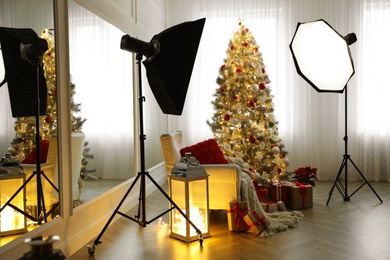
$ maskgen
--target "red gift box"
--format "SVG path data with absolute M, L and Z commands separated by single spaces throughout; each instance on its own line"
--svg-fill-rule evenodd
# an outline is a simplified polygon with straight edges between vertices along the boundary
M 269 199 L 269 188 L 267 188 L 264 186 L 259 186 L 258 182 L 254 180 L 253 181 L 253 182 L 256 192 L 258 199 L 261 202 L 270 200 Z
M 269 191 L 268 189 L 261 186 L 258 186 L 256 189 L 256 193 L 259 200 L 261 202 L 269 200 Z
M 290 206 L 291 194 L 291 185 L 283 183 L 278 183 L 271 185 L 271 200 L 274 201 L 282 201 L 284 202 L 286 207 L 288 207 Z
M 229 231 L 245 231 L 249 229 L 249 228 L 245 221 L 244 220 L 244 216 L 247 215 L 248 211 L 247 202 L 243 201 L 244 202 L 236 202 L 228 203 L 227 206 L 227 211 L 228 225 Z

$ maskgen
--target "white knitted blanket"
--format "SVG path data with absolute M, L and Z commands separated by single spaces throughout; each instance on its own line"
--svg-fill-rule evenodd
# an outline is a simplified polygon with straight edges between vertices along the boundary
M 248 205 L 248 209 L 254 210 L 255 209 L 261 209 L 261 210 L 269 221 L 270 223 L 266 231 L 261 234 L 264 236 L 272 235 L 274 233 L 287 230 L 288 228 L 292 228 L 296 227 L 299 221 L 303 219 L 303 213 L 299 211 L 285 211 L 269 213 L 265 212 L 258 199 L 255 188 L 252 181 L 250 171 L 246 168 L 242 158 L 227 157 L 226 158 L 230 163 L 238 165 L 241 169 L 241 200 L 246 201 Z

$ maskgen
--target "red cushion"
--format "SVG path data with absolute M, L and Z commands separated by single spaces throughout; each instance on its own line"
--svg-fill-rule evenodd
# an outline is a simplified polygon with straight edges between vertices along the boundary
M 45 163 L 47 159 L 48 149 L 49 145 L 49 141 L 47 140 L 42 140 L 40 141 L 41 145 L 41 159 L 40 157 L 41 163 Z M 24 164 L 35 164 L 36 162 L 36 147 L 34 147 L 29 154 L 25 157 L 21 163 Z
M 225 159 L 223 154 L 215 139 L 209 139 L 191 146 L 183 148 L 180 150 L 181 156 L 185 157 L 185 153 L 190 152 L 191 152 L 192 156 L 196 158 L 201 164 L 228 164 L 229 162 Z

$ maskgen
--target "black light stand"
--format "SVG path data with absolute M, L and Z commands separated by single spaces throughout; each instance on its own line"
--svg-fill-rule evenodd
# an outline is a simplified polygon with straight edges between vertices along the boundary
M 8 81 L 13 112 L 13 116 L 35 116 L 36 128 L 36 170 L 31 175 L 0 209 L 0 213 L 7 205 L 11 207 L 15 210 L 39 224 L 43 221 L 47 223 L 47 215 L 51 214 L 58 206 L 59 202 L 55 203 L 47 213 L 44 199 L 44 195 L 42 183 L 42 176 L 46 179 L 55 190 L 59 192 L 53 183 L 44 173 L 41 169 L 41 147 L 39 129 L 39 116 L 46 113 L 46 98 L 43 107 L 41 103 L 41 97 L 46 97 L 46 93 L 40 93 L 40 89 L 43 85 L 46 90 L 46 81 L 42 82 L 43 76 L 41 72 L 43 66 L 41 60 L 43 55 L 48 48 L 46 40 L 38 38 L 35 32 L 31 29 L 0 28 L 2 48 L 6 71 L 5 78 L 2 83 L 3 84 Z M 37 216 L 35 217 L 27 212 L 20 209 L 10 202 L 26 187 L 26 185 L 36 176 L 37 190 Z M 31 106 L 27 106 L 21 110 L 17 110 L 15 106 L 16 96 L 19 98 L 26 98 L 31 100 L 32 96 L 24 97 L 20 97 L 20 95 L 15 95 L 15 89 L 20 88 L 27 88 L 17 79 L 21 77 L 18 73 L 27 69 L 29 74 L 23 82 L 30 85 L 35 83 L 28 82 L 36 77 L 36 100 L 30 101 L 35 108 L 35 112 L 30 111 Z M 30 67 L 36 67 L 36 72 L 35 77 L 31 73 Z M 20 44 L 20 40 L 22 44 L 26 44 L 22 51 L 18 50 Z M 44 107 L 44 111 L 40 110 Z
M 335 187 L 336 187 L 345 201 L 349 201 L 351 197 L 366 184 L 370 187 L 381 203 L 383 202 L 373 188 L 353 161 L 348 153 L 347 114 L 347 84 L 350 79 L 355 73 L 353 62 L 350 51 L 349 46 L 357 41 L 356 33 L 350 33 L 346 36 L 342 36 L 331 27 L 326 21 L 321 19 L 310 22 L 298 23 L 295 33 L 289 47 L 293 56 L 293 60 L 298 73 L 305 80 L 318 92 L 339 93 L 345 92 L 345 132 L 344 139 L 345 152 L 337 175 L 333 185 L 330 190 L 328 199 L 326 205 L 328 205 Z M 348 193 L 348 162 L 352 163 L 355 168 L 365 182 L 350 195 Z M 335 64 L 337 64 L 337 69 L 333 70 L 334 77 L 330 77 L 324 71 Z M 345 171 L 344 186 L 339 179 L 344 169 Z
M 150 42 L 145 42 L 125 34 L 121 40 L 121 49 L 135 53 L 138 67 L 139 107 L 140 153 L 140 160 L 141 170 L 138 174 L 98 236 L 94 241 L 92 246 L 87 245 L 88 251 L 90 255 L 94 254 L 96 246 L 102 243 L 100 239 L 112 221 L 115 215 L 118 214 L 135 222 L 144 227 L 175 208 L 182 215 L 195 230 L 199 237 L 201 247 L 203 243 L 203 234 L 149 174 L 145 168 L 145 148 L 144 144 L 146 137 L 144 133 L 143 122 L 143 103 L 146 99 L 142 94 L 142 83 L 141 62 L 144 55 L 147 58 L 143 62 L 146 68 L 146 72 L 150 87 L 162 111 L 167 114 L 181 115 L 183 109 L 185 98 L 205 21 L 205 18 L 194 21 L 182 23 L 167 29 L 159 34 L 154 36 Z M 172 205 L 169 209 L 163 212 L 150 220 L 146 220 L 146 177 L 151 181 Z M 140 179 L 139 201 L 137 216 L 132 217 L 120 211 L 121 206 L 135 185 Z M 177 73 L 172 74 L 173 70 Z
M 345 87 L 345 135 L 343 139 L 344 140 L 345 152 L 343 156 L 343 159 L 341 164 L 337 175 L 333 185 L 329 193 L 329 196 L 326 205 L 328 205 L 335 187 L 336 187 L 339 192 L 343 198 L 344 201 L 349 201 L 352 196 L 366 184 L 367 184 L 377 197 L 382 204 L 383 202 L 382 200 L 359 169 L 353 161 L 348 153 L 348 146 L 347 123 L 347 84 Z M 352 164 L 363 179 L 364 183 L 359 186 L 352 194 L 348 195 L 348 161 Z M 339 179 L 344 169 L 344 186 Z
M 112 221 L 116 214 L 118 214 L 139 224 L 140 226 L 145 227 L 152 222 L 174 209 L 177 209 L 180 213 L 190 224 L 196 231 L 199 236 L 199 241 L 202 246 L 203 240 L 203 236 L 201 232 L 186 215 L 159 185 L 150 175 L 148 171 L 145 168 L 145 145 L 146 135 L 144 134 L 143 121 L 143 102 L 145 102 L 145 98 L 142 94 L 142 83 L 141 66 L 142 54 L 136 54 L 138 73 L 139 96 L 138 100 L 139 104 L 139 112 L 140 136 L 139 134 L 140 142 L 140 159 L 141 171 L 140 171 L 120 202 L 107 222 L 95 240 L 93 246 L 87 246 L 89 254 L 93 255 L 96 249 L 96 246 L 102 243 L 100 239 Z M 146 176 L 150 180 L 173 206 L 147 222 L 146 218 Z M 140 181 L 139 202 L 138 209 L 138 213 L 134 218 L 120 211 L 122 205 L 139 179 Z

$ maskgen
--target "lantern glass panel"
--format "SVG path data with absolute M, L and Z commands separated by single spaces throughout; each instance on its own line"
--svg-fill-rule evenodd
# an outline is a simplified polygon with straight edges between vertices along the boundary
M 171 198 L 180 209 L 202 233 L 204 237 L 209 235 L 209 228 L 208 181 L 207 176 L 200 178 L 193 178 L 171 177 L 170 180 L 170 194 Z M 170 216 L 171 230 L 171 237 L 177 238 L 186 242 L 190 242 L 199 239 L 197 232 L 181 213 L 178 209 L 174 208 L 171 212 Z
M 0 236 L 11 235 L 26 232 L 26 217 L 11 207 L 7 205 L 0 213 Z M 7 174 L 3 175 L 0 175 L 0 204 L 2 208 L 23 184 L 25 180 L 25 175 L 12 175 Z M 23 189 L 22 191 L 17 194 L 10 203 L 16 207 L 23 211 L 25 210 L 25 193 Z

